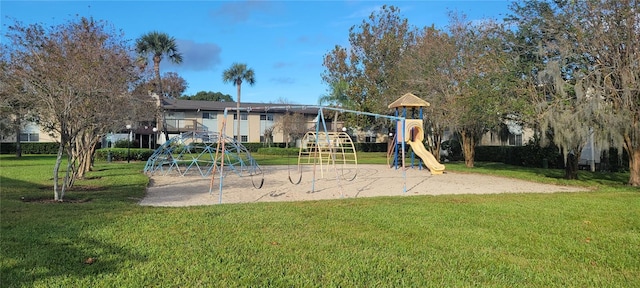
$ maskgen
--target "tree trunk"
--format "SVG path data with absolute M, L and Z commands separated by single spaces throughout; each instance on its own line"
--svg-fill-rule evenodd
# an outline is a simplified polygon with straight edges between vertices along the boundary
M 77 164 L 78 158 L 78 151 L 76 148 L 77 146 L 71 142 L 70 143 L 66 153 L 67 155 L 67 167 L 63 183 L 67 186 L 63 186 L 63 189 L 66 189 L 68 187 L 73 187 L 76 177 L 78 170 Z
M 58 176 L 60 165 L 61 167 L 63 153 L 64 151 L 63 143 L 60 143 L 58 151 L 56 160 L 53 171 L 53 179 L 54 183 L 53 187 L 54 191 L 54 200 L 57 201 L 62 201 L 64 194 L 64 184 L 62 191 L 59 191 L 59 174 Z
M 21 143 L 20 135 L 21 133 L 21 127 L 20 129 L 21 124 L 18 119 L 18 122 L 16 126 L 16 132 L 15 130 L 16 136 L 16 143 L 15 141 L 16 146 L 16 150 L 15 154 L 16 158 L 20 158 L 22 156 Z
M 628 184 L 636 187 L 640 187 L 640 146 L 631 146 L 632 142 L 630 136 L 625 136 L 625 148 L 628 154 L 629 162 L 629 169 L 630 173 L 629 180 Z
M 83 179 L 86 173 L 87 172 L 91 171 L 93 163 L 93 155 L 100 138 L 96 136 L 94 139 L 84 139 L 92 136 L 88 135 L 83 137 L 83 142 L 77 142 L 76 146 L 77 154 L 78 167 L 77 172 L 74 176 L 74 178 L 79 179 Z
M 168 130 L 166 120 L 164 102 L 165 98 L 164 96 L 161 78 L 159 65 L 162 58 L 160 56 L 154 55 L 153 59 L 154 65 L 154 73 L 156 77 L 157 86 L 156 91 L 158 95 L 160 103 L 160 107 L 162 131 L 165 137 L 165 141 L 169 141 L 169 137 Z
M 90 171 L 91 165 L 91 151 L 88 149 L 83 149 L 82 151 L 78 151 L 78 159 L 77 157 L 78 164 L 78 168 L 74 178 L 79 179 L 83 179 L 86 173 L 86 172 Z
M 462 147 L 465 160 L 465 166 L 469 168 L 475 167 L 474 166 L 474 162 L 476 141 L 474 136 L 463 130 L 463 131 L 460 132 L 462 139 Z
M 74 183 L 75 178 L 71 176 L 75 174 L 75 162 L 72 158 L 71 154 L 69 153 L 68 152 L 67 161 L 67 168 L 65 174 L 62 190 L 63 192 L 68 187 L 72 187 Z
M 241 138 L 240 135 L 240 113 L 241 93 L 241 84 L 237 83 L 236 82 L 237 90 L 237 98 L 236 109 L 237 107 L 236 114 L 236 119 L 237 117 L 236 126 L 237 124 L 236 131 L 236 135 L 238 143 L 240 143 Z
M 573 180 L 577 180 L 578 178 L 578 163 L 580 158 L 580 154 L 576 155 L 573 153 L 569 153 L 567 156 L 565 167 L 565 179 Z
M 436 130 L 434 128 L 434 131 L 428 135 L 432 143 L 429 147 L 430 152 L 440 161 L 440 154 L 441 148 L 442 134 Z

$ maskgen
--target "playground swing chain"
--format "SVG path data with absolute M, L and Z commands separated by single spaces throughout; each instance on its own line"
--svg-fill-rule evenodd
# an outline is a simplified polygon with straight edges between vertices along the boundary
M 301 183 L 302 177 L 302 173 L 300 164 L 297 165 L 298 174 L 299 176 L 297 181 L 294 181 L 291 176 L 290 161 L 289 153 L 287 153 L 287 165 L 288 178 L 291 184 L 297 185 Z

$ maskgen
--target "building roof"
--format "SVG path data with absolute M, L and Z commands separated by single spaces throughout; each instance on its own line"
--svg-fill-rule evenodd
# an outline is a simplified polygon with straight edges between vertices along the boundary
M 170 110 L 183 110 L 218 111 L 222 111 L 226 108 L 236 108 L 236 102 L 222 102 L 216 101 L 194 100 L 167 99 L 165 102 L 164 108 Z M 297 112 L 305 114 L 317 114 L 319 107 L 312 105 L 284 104 L 262 103 L 244 103 L 240 102 L 240 107 L 246 109 L 257 112 L 284 112 L 288 111 Z
M 407 93 L 395 101 L 388 105 L 388 108 L 411 107 L 427 107 L 431 104 L 411 93 Z

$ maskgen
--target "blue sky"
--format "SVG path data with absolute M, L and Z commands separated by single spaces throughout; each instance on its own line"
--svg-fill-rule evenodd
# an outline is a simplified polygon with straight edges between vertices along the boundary
M 176 39 L 184 60 L 181 65 L 172 65 L 165 59 L 161 64 L 161 73 L 176 72 L 187 81 L 189 86 L 185 93 L 191 95 L 201 91 L 221 92 L 236 97 L 236 88 L 231 84 L 222 82 L 222 72 L 236 62 L 246 64 L 255 71 L 256 81 L 254 86 L 242 85 L 242 102 L 271 103 L 285 98 L 289 103 L 304 104 L 317 104 L 318 98 L 327 93 L 327 86 L 321 79 L 323 56 L 337 45 L 348 47 L 348 36 L 350 27 L 359 25 L 374 11 L 386 4 L 398 7 L 402 16 L 408 19 L 410 24 L 419 27 L 434 25 L 443 29 L 448 24 L 447 11 L 459 11 L 465 13 L 469 20 L 502 19 L 507 12 L 511 1 L 354 1 L 116 1 L 21 1 L 1 0 L 0 7 L 2 30 L 15 19 L 26 24 L 38 23 L 48 25 L 63 24 L 79 16 L 92 17 L 97 20 L 105 20 L 124 33 L 126 38 L 132 42 L 143 34 L 153 31 L 165 32 Z

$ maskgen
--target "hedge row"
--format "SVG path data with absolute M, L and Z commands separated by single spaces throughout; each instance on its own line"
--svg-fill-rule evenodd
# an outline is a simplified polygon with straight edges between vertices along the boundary
M 475 152 L 475 161 L 482 162 L 500 162 L 519 166 L 532 167 L 564 168 L 563 156 L 555 146 L 543 147 L 533 144 L 528 144 L 524 146 L 477 146 Z M 154 150 L 142 148 L 108 148 L 96 150 L 95 159 L 108 160 L 109 153 L 112 161 L 126 161 L 128 153 L 131 161 L 146 161 L 152 154 Z M 628 157 L 625 150 L 619 155 L 617 150 L 612 148 L 608 152 L 601 155 L 601 163 L 598 170 L 607 171 L 623 171 L 629 169 Z M 285 143 L 272 143 L 270 148 L 263 143 L 242 143 L 249 152 L 273 155 L 297 155 L 299 148 L 285 148 Z M 58 143 L 32 142 L 21 143 L 22 154 L 57 154 L 58 148 Z M 387 143 L 354 143 L 357 152 L 386 152 Z M 16 154 L 16 143 L 0 143 L 0 154 Z M 454 160 L 463 159 L 460 154 Z
M 293 155 L 297 157 L 299 153 L 299 148 L 283 148 L 273 147 L 270 147 L 266 148 L 259 148 L 256 153 L 267 155 L 292 156 Z
M 59 148 L 59 144 L 54 142 L 22 142 L 21 145 L 22 154 L 57 154 Z M 16 143 L 0 143 L 0 154 L 16 154 Z
M 564 169 L 564 158 L 557 147 L 553 146 L 545 147 L 540 147 L 536 145 L 526 145 L 524 146 L 478 146 L 475 150 L 475 161 L 482 162 L 500 162 L 513 165 L 528 167 L 556 168 L 560 169 Z M 618 155 L 617 149 L 613 148 L 607 152 L 603 152 L 598 167 L 598 171 L 611 171 L 615 172 L 628 170 L 629 165 L 628 158 L 626 151 Z

